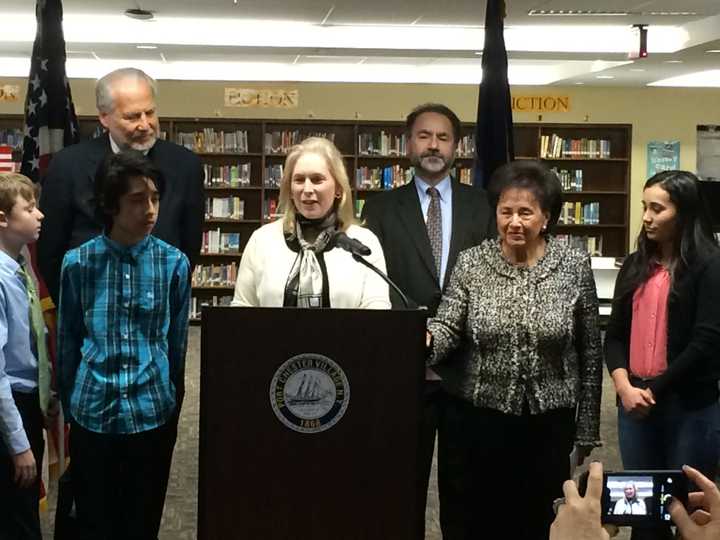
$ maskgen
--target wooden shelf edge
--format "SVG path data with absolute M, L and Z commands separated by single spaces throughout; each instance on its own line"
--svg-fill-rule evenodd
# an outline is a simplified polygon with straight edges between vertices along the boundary
M 232 224 L 257 224 L 261 223 L 261 219 L 236 219 L 226 218 L 228 219 L 222 218 L 207 218 L 203 221 L 206 223 Z
M 564 224 L 558 223 L 555 228 L 626 228 L 626 225 L 618 224 Z
M 192 286 L 192 290 L 203 291 L 229 291 L 234 290 L 235 286 Z
M 576 158 L 566 157 L 542 157 L 541 160 L 544 161 L 571 161 L 594 162 L 629 162 L 629 158 L 584 158 L 580 157 Z

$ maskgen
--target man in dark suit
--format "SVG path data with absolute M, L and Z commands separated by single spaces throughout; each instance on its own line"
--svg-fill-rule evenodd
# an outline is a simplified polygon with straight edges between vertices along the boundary
M 99 166 L 106 154 L 131 148 L 145 152 L 164 175 L 166 186 L 157 223 L 152 234 L 178 248 L 186 254 L 192 264 L 200 252 L 204 214 L 203 168 L 198 157 L 179 145 L 159 139 L 159 123 L 156 107 L 156 82 L 139 69 L 125 68 L 110 73 L 99 80 L 96 87 L 96 101 L 100 122 L 107 131 L 103 136 L 65 148 L 54 156 L 43 184 L 40 206 L 45 216 L 44 228 L 38 243 L 38 260 L 40 271 L 56 304 L 59 299 L 59 274 L 65 252 L 102 233 L 102 226 L 95 216 L 94 177 Z
M 383 248 L 389 277 L 418 305 L 427 307 L 429 317 L 435 314 L 443 291 L 448 283 L 459 252 L 495 235 L 495 220 L 484 190 L 461 184 L 448 174 L 453 164 L 461 127 L 459 119 L 448 107 L 438 104 L 426 104 L 416 108 L 407 117 L 407 154 L 414 168 L 415 176 L 409 184 L 367 200 L 362 211 L 367 226 L 378 236 Z M 443 399 L 440 376 L 428 369 L 426 380 L 420 463 L 420 504 L 425 507 L 436 432 L 441 424 Z M 438 469 L 441 510 L 443 506 L 443 466 L 444 454 L 439 444 Z M 392 299 L 394 307 L 401 307 L 399 298 L 395 295 Z M 424 515 L 423 519 L 420 538 L 424 538 Z

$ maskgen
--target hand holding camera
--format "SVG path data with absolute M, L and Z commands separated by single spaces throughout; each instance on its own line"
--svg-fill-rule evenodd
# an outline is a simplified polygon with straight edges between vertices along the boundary
M 603 486 L 603 471 L 601 463 L 595 462 L 590 464 L 586 487 L 587 491 L 584 497 L 579 494 L 578 489 L 574 481 L 568 480 L 563 484 L 564 502 L 557 508 L 557 516 L 550 529 L 550 540 L 609 540 L 610 536 L 606 530 L 601 526 L 600 514 L 601 510 L 600 502 Z
M 720 491 L 714 483 L 692 467 L 684 466 L 682 471 L 629 471 L 604 473 L 600 463 L 591 463 L 588 471 L 579 477 L 577 488 L 573 481 L 566 481 L 563 487 L 565 497 L 557 501 L 557 516 L 550 529 L 550 540 L 604 540 L 615 535 L 607 531 L 616 526 L 661 523 L 672 521 L 677 525 L 680 540 L 717 540 L 720 536 Z M 688 480 L 701 488 L 700 492 L 687 493 Z M 686 506 L 692 511 L 689 515 Z
M 684 466 L 683 471 L 688 478 L 703 491 L 689 493 L 688 500 L 691 509 L 695 509 L 690 516 L 682 504 L 675 500 L 670 504 L 670 512 L 673 522 L 677 525 L 684 540 L 708 540 L 720 538 L 720 491 L 714 483 L 692 467 Z

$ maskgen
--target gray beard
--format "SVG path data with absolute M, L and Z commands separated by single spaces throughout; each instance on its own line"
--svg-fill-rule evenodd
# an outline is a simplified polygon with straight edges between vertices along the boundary
M 422 166 L 422 158 L 414 157 L 411 159 L 411 163 L 415 169 L 415 174 L 421 177 L 429 176 L 430 175 L 435 176 L 442 173 L 445 176 L 453 166 L 454 160 L 445 163 L 445 165 L 443 169 L 439 171 L 433 171 L 426 169 Z
M 145 143 L 139 144 L 141 143 L 131 143 L 128 148 L 139 151 L 143 152 L 147 152 L 153 147 L 157 140 L 156 135 L 152 139 Z

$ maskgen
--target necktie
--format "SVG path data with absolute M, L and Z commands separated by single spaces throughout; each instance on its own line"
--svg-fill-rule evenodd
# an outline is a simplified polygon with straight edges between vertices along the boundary
M 442 257 L 442 219 L 440 201 L 440 195 L 438 191 L 435 187 L 429 187 L 426 192 L 430 197 L 430 204 L 427 212 L 426 225 L 429 239 L 435 263 L 436 273 L 438 280 L 440 281 Z
M 31 338 L 31 342 L 37 355 L 38 367 L 38 387 L 41 411 L 46 414 L 48 408 L 50 393 L 51 372 L 45 335 L 45 325 L 39 298 L 32 279 L 27 273 L 24 265 L 21 265 L 18 271 L 18 275 L 25 285 L 29 304 L 29 318 Z

